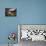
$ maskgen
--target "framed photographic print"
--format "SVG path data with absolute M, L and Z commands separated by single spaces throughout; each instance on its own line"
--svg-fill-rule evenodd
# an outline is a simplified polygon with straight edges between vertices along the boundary
M 15 9 L 13 8 L 5 8 L 5 16 L 16 16 L 16 7 Z
M 20 44 L 21 42 L 20 46 L 29 46 L 34 45 L 32 46 L 36 45 L 34 46 L 38 45 L 43 45 L 44 41 L 46 44 L 46 24 L 18 24 L 18 40 Z M 42 44 L 40 44 L 40 43 L 41 43 Z
M 38 25 L 34 24 L 36 25 L 32 24 L 33 25 L 29 24 L 20 24 L 19 26 L 18 24 L 18 29 L 20 33 L 20 37 L 19 38 L 21 42 L 21 40 L 25 40 L 38 41 L 46 41 L 46 25 L 42 24 L 44 25 L 41 24 L 41 25 L 36 24 Z M 19 28 L 20 28 L 20 29 L 19 30 Z

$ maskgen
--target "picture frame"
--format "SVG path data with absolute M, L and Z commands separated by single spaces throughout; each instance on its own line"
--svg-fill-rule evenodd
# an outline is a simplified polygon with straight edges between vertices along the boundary
M 10 17 L 18 15 L 17 14 L 17 9 L 15 8 L 5 8 L 5 16 L 10 16 Z

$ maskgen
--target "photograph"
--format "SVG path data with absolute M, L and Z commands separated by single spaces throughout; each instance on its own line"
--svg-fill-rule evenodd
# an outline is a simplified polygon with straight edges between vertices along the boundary
M 26 25 L 21 25 L 20 28 L 21 28 L 20 33 L 20 40 L 25 40 L 38 41 L 46 41 L 46 25 L 28 25 L 24 24 Z
M 5 16 L 16 16 L 16 7 L 15 9 L 13 8 L 5 8 Z
M 18 33 L 21 34 L 17 36 L 19 36 L 18 39 L 19 37 L 20 46 L 29 46 L 33 45 L 34 46 L 34 44 L 38 45 L 37 44 L 39 45 L 44 44 L 42 43 L 46 43 L 46 25 L 42 24 L 44 25 L 36 24 L 19 24 L 18 27 Z M 42 44 L 40 44 L 40 43 L 41 43 Z

